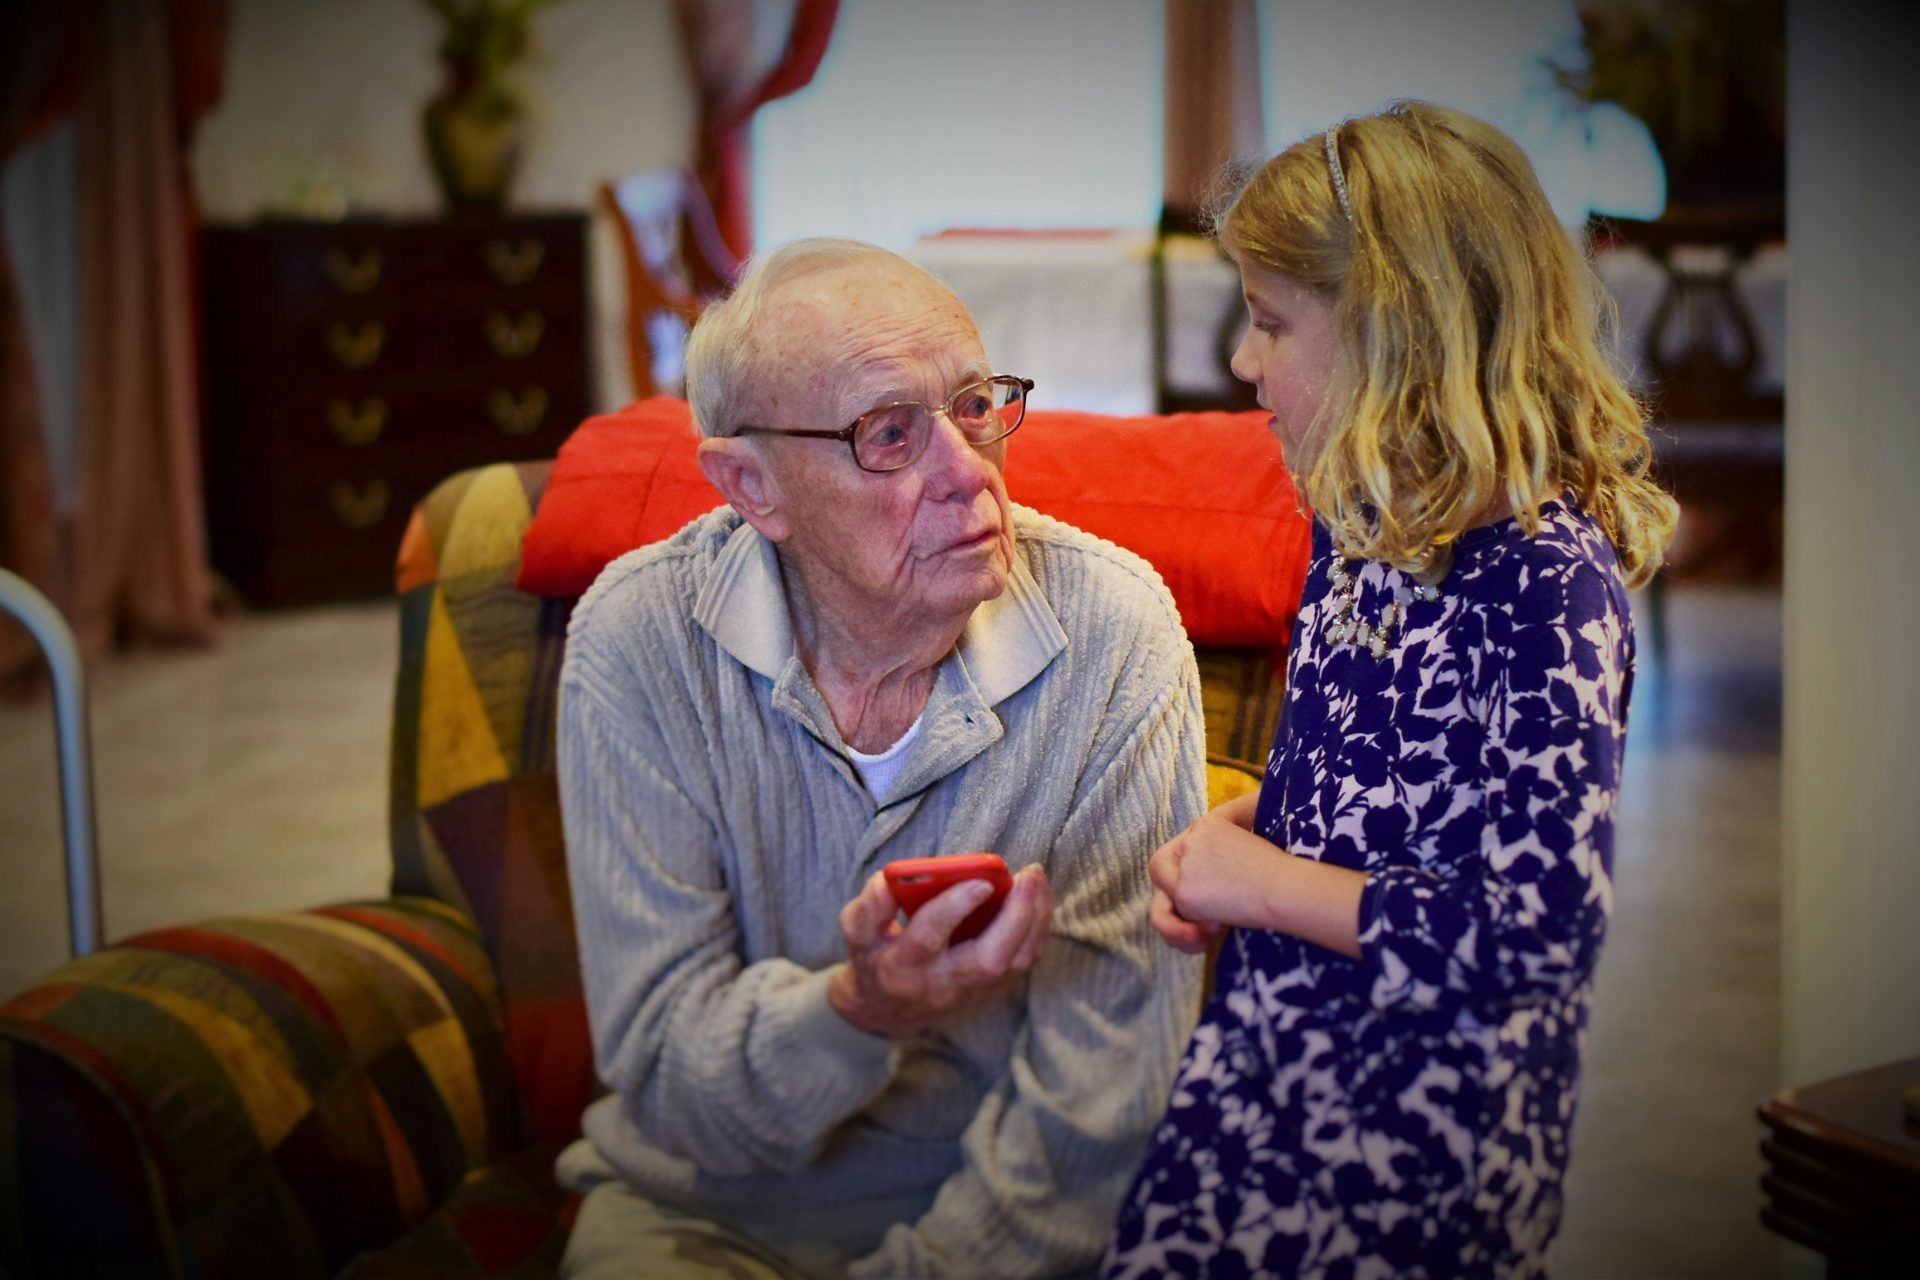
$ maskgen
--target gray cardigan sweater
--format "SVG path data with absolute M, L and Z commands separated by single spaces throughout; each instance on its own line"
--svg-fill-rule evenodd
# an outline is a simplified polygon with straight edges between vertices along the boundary
M 883 1276 L 1068 1274 L 1096 1262 L 1197 1013 L 1198 963 L 1160 945 L 1148 925 L 1148 855 L 1204 809 L 1204 736 L 1196 666 L 1169 593 L 1143 559 L 1043 516 L 1015 507 L 1016 558 L 1006 591 L 976 610 L 954 652 L 942 662 L 916 738 L 888 797 L 869 796 L 822 699 L 795 653 L 775 549 L 725 507 L 610 565 L 575 609 L 561 681 L 560 778 L 573 899 L 598 1072 L 611 1091 L 583 1119 L 588 1142 L 641 1194 L 728 1222 L 813 1265 Z M 1047 868 L 1056 902 L 1052 937 L 1026 981 L 1001 1000 L 902 1042 L 871 1036 L 843 1021 L 825 1000 L 830 969 L 845 959 L 837 913 L 876 868 L 898 858 L 981 850 Z

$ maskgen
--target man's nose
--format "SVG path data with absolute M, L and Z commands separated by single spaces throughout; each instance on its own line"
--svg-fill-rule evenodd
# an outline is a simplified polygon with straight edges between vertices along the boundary
M 933 415 L 925 458 L 930 486 L 936 499 L 956 495 L 970 499 L 987 486 L 998 467 L 981 449 L 970 441 L 944 410 Z

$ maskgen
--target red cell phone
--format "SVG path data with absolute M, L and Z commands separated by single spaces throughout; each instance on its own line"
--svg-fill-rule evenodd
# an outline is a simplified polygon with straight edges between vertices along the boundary
M 957 925 L 949 942 L 955 944 L 974 938 L 992 922 L 1011 889 L 1012 877 L 1003 859 L 995 853 L 978 852 L 901 860 L 887 865 L 882 869 L 889 889 L 900 908 L 910 917 L 922 906 L 948 888 L 968 880 L 986 880 L 993 888 L 993 894 Z

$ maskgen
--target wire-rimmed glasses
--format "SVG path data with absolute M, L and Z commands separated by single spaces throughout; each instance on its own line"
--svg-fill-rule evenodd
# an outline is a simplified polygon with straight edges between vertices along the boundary
M 1033 380 L 1002 374 L 960 386 L 939 408 L 911 401 L 889 403 L 868 411 L 841 430 L 762 427 L 747 425 L 737 428 L 735 434 L 771 434 L 846 441 L 859 468 L 880 474 L 909 466 L 923 453 L 931 437 L 935 414 L 945 413 L 972 446 L 984 446 L 1009 436 L 1023 421 L 1027 396 L 1034 386 Z

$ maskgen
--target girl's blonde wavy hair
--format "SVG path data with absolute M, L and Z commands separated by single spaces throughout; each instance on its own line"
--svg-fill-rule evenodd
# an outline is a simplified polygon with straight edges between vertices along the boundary
M 1456 110 L 1410 100 L 1340 125 L 1335 136 L 1352 211 L 1350 222 L 1335 193 L 1323 136 L 1299 142 L 1261 166 L 1215 221 L 1220 242 L 1237 262 L 1253 261 L 1334 298 L 1339 352 L 1321 422 L 1325 446 L 1300 488 L 1343 556 L 1383 560 L 1419 573 L 1449 560 L 1451 545 L 1504 490 L 1525 531 L 1538 533 L 1540 504 L 1568 489 L 1608 533 L 1629 584 L 1640 585 L 1658 569 L 1676 520 L 1676 503 L 1648 476 L 1651 454 L 1642 411 L 1603 351 L 1598 336 L 1604 293 L 1584 255 L 1556 218 L 1522 150 L 1498 129 Z

